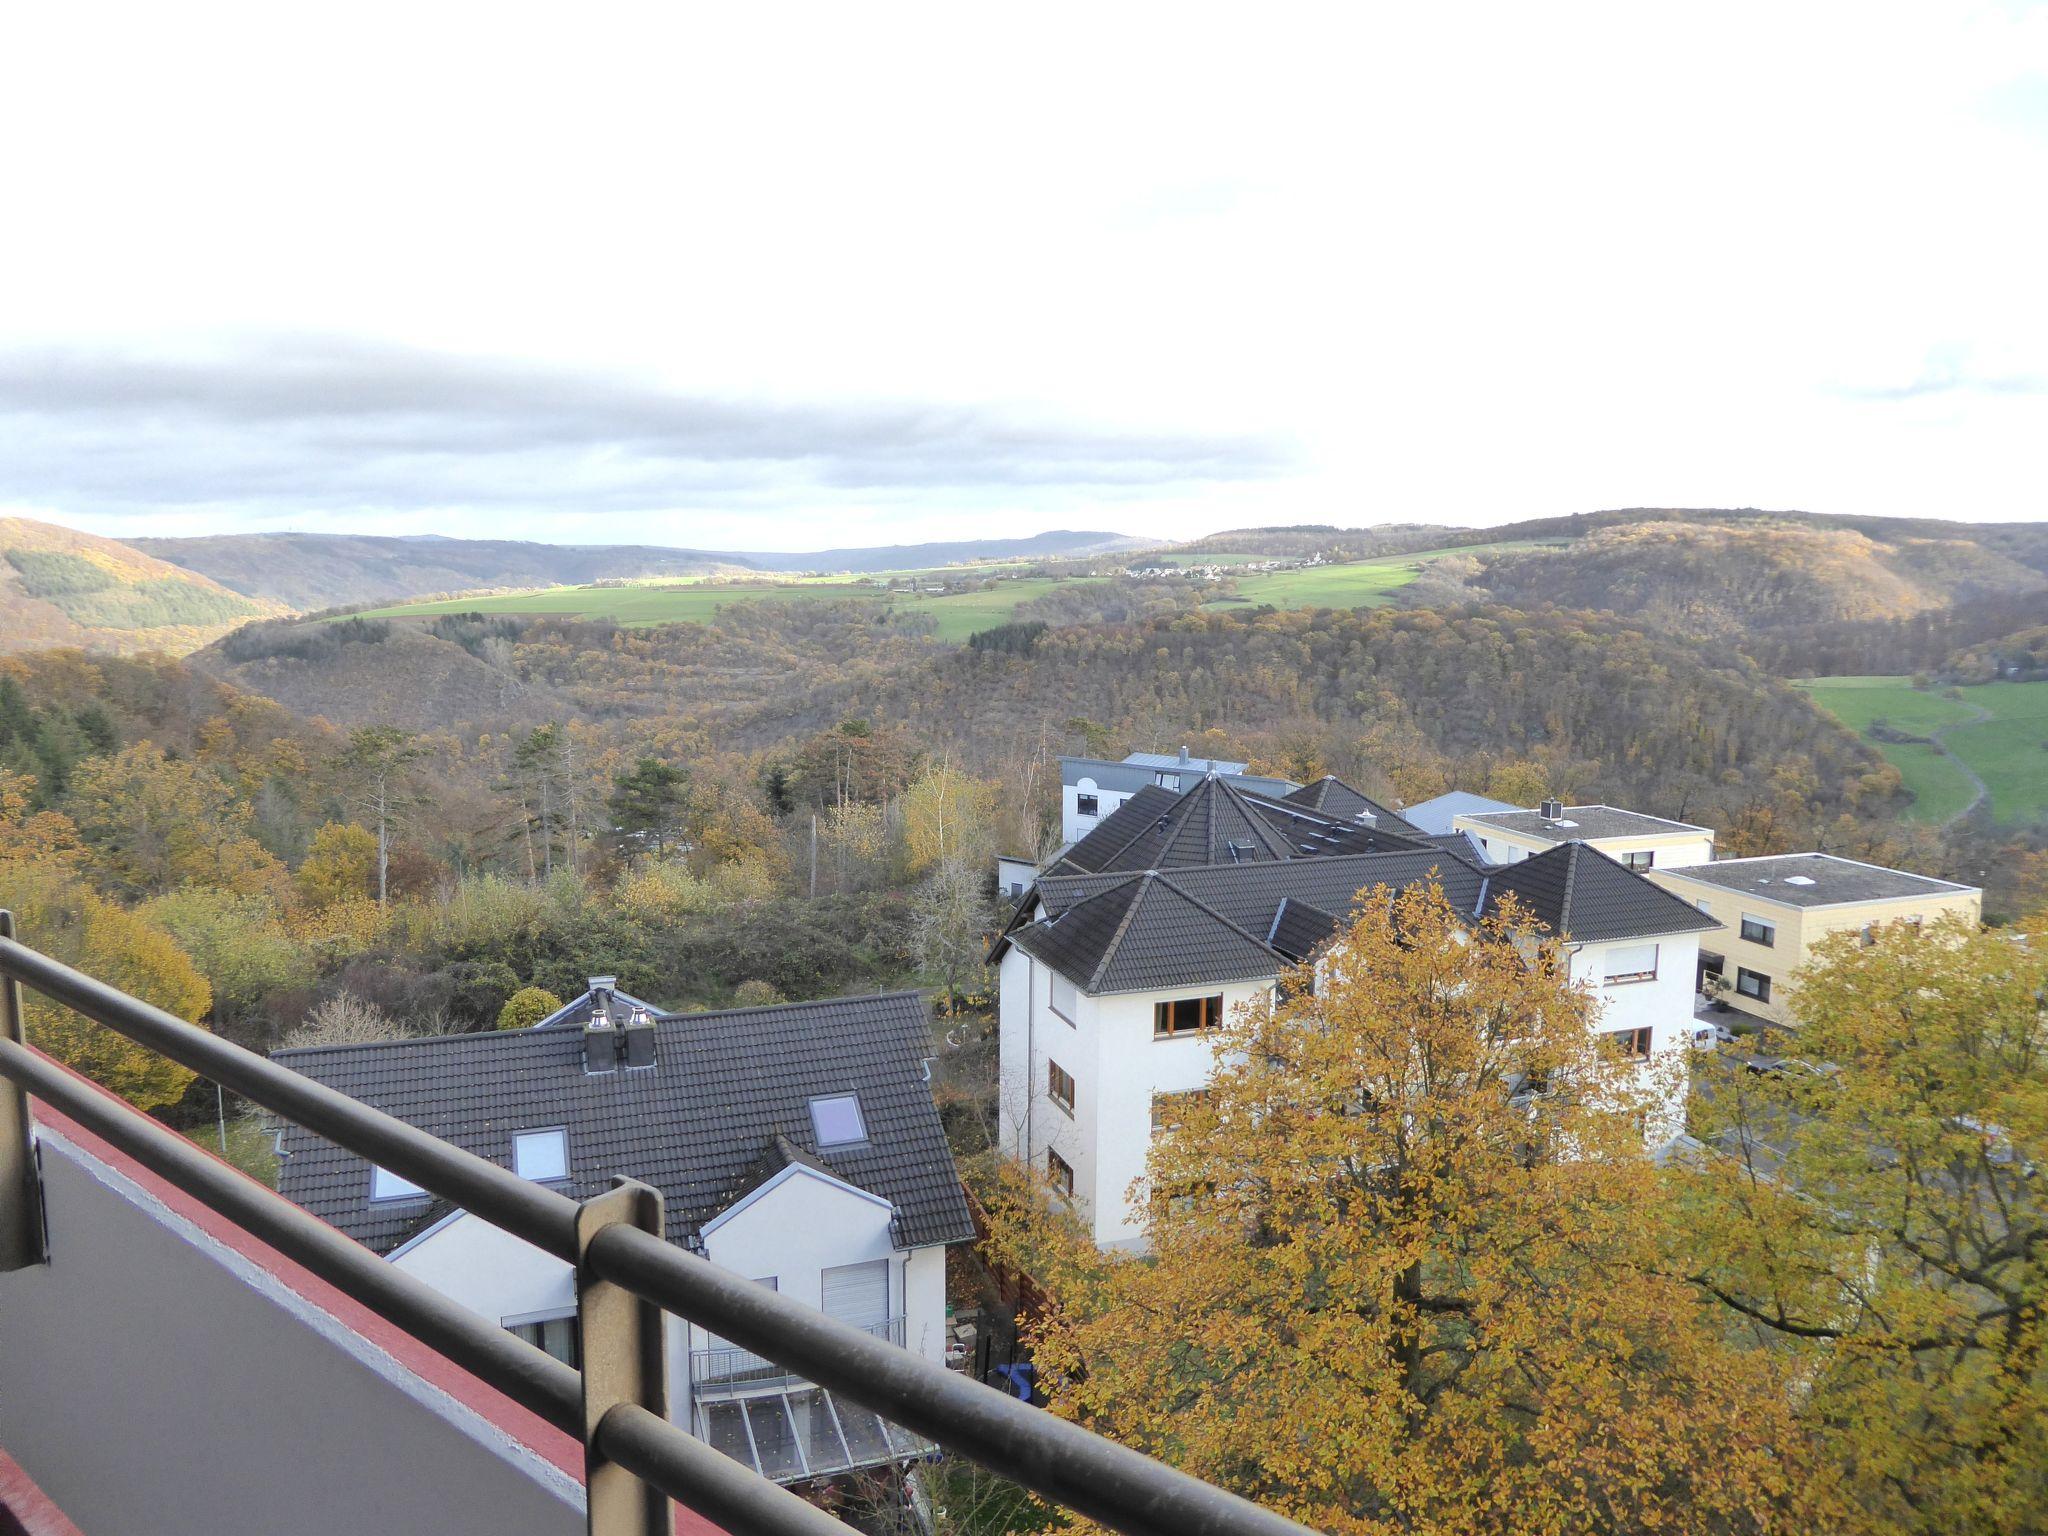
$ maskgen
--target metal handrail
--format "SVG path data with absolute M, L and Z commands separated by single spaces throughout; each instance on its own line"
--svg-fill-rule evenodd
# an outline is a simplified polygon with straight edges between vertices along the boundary
M 826 1316 L 630 1224 L 607 1225 L 581 1243 L 576 1203 L 0 935 L 0 976 L 20 982 L 573 1264 L 586 1276 L 612 1284 L 802 1375 L 1105 1526 L 1139 1536 L 1307 1536 L 1290 1520 Z M 156 1123 L 0 1035 L 0 1076 L 50 1102 L 180 1188 L 555 1425 L 585 1440 L 589 1450 L 740 1536 L 845 1536 L 845 1525 L 655 1414 L 629 1401 L 612 1405 L 586 1437 L 578 1373 L 396 1269 L 278 1195 L 234 1172 Z

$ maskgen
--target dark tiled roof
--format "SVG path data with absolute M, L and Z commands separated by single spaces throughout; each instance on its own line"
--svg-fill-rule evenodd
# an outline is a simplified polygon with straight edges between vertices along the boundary
M 1102 868 L 1108 860 L 1139 836 L 1178 801 L 1180 796 L 1156 785 L 1147 785 L 1141 788 L 1087 834 L 1073 843 L 1053 868 L 1069 867 L 1076 872 L 1093 872 Z
M 1720 861 L 1659 872 L 1801 908 L 1843 903 L 1966 893 L 1978 888 L 1815 852 Z
M 1195 899 L 1159 871 L 1099 878 L 1114 882 L 1106 888 L 1064 908 L 1058 917 L 1016 931 L 1009 940 L 1092 994 L 1153 990 L 1187 984 L 1253 979 L 1276 973 L 1275 954 L 1267 945 Z
M 280 1063 L 509 1169 L 515 1132 L 566 1126 L 571 1178 L 556 1187 L 579 1200 L 603 1191 L 616 1173 L 658 1186 L 665 1197 L 669 1239 L 687 1243 L 769 1159 L 795 1157 L 894 1203 L 898 1241 L 909 1247 L 971 1237 L 971 1220 L 922 1066 L 930 1046 L 928 1005 L 920 994 L 905 992 L 657 1019 L 655 1068 L 589 1075 L 583 1068 L 583 1030 L 566 1026 L 279 1052 Z M 371 1203 L 369 1164 L 296 1126 L 286 1126 L 279 1192 L 381 1253 L 427 1225 L 436 1203 L 425 1198 Z M 808 1107 L 812 1097 L 856 1092 L 868 1136 L 864 1143 L 818 1150 Z
M 1472 815 L 1471 819 L 1480 825 L 1550 840 L 1555 843 L 1625 837 L 1634 837 L 1708 831 L 1701 827 L 1605 805 L 1562 806 L 1562 815 L 1555 821 L 1545 818 L 1539 810 L 1518 810 Z
M 1361 813 L 1371 814 L 1380 825 L 1396 832 L 1422 836 L 1422 830 L 1412 825 L 1396 812 L 1371 799 L 1334 776 L 1327 775 L 1282 797 L 1287 802 L 1344 819 L 1354 819 Z
M 1340 921 L 1334 914 L 1306 903 L 1289 898 L 1282 901 L 1267 938 L 1268 944 L 1287 960 L 1298 962 L 1304 960 L 1335 933 Z
M 1509 894 L 1553 936 L 1576 942 L 1595 942 L 1715 929 L 1720 924 L 1693 906 L 1586 843 L 1570 842 L 1489 872 L 1487 911 L 1495 911 Z
M 1297 956 L 1272 940 L 1284 906 L 1295 908 L 1286 928 L 1287 944 L 1314 947 L 1356 906 L 1359 893 L 1383 886 L 1395 889 L 1435 879 L 1457 911 L 1474 913 L 1485 885 L 1480 871 L 1430 850 L 1187 867 L 1141 874 L 1049 875 L 1040 881 L 1026 910 L 1044 915 L 1040 921 L 1020 921 L 994 946 L 993 960 L 1013 943 L 1088 991 L 1144 990 L 1275 975 Z M 1308 934 L 1312 912 L 1327 919 L 1321 935 Z M 1114 964 L 1125 943 L 1131 944 L 1132 961 Z
M 1210 776 L 1177 796 L 1150 785 L 1117 809 L 1048 869 L 1047 874 L 1107 873 L 1327 857 L 1425 847 L 1421 834 L 1391 814 L 1371 824 L 1249 791 L 1233 780 Z

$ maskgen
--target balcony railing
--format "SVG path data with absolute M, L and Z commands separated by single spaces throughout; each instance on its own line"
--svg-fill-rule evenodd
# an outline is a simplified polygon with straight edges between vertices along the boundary
M 846 1536 L 847 1526 L 669 1421 L 661 1313 L 671 1311 L 877 1418 L 967 1457 L 1100 1524 L 1137 1536 L 1305 1536 L 1301 1526 L 730 1273 L 663 1239 L 659 1192 L 631 1180 L 580 1204 L 197 1028 L 16 942 L 11 916 L 0 911 L 0 1138 L 0 1273 L 41 1262 L 44 1237 L 27 1099 L 44 1100 L 164 1179 L 584 1444 L 588 1530 L 595 1536 L 667 1536 L 672 1498 L 737 1536 Z M 309 1214 L 26 1048 L 20 990 L 23 984 L 449 1201 L 576 1267 L 581 1373 L 391 1265 Z M 791 1438 L 812 1433 L 817 1416 L 790 1416 Z
M 779 1392 L 811 1384 L 756 1352 L 735 1346 L 722 1345 L 690 1352 L 690 1378 L 692 1394 L 697 1399 L 736 1397 L 759 1392 Z M 905 1317 L 898 1316 L 863 1327 L 859 1331 L 902 1347 L 905 1340 Z

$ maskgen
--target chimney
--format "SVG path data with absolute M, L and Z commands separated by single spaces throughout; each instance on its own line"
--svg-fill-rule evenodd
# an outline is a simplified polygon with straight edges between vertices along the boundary
M 653 1016 L 649 1010 L 641 1008 L 634 1010 L 618 1038 L 623 1049 L 623 1065 L 628 1069 L 652 1068 L 656 1064 L 655 1051 L 655 1032 Z
M 1546 798 L 1541 804 L 1540 813 L 1544 820 L 1555 822 L 1563 818 L 1563 807 L 1562 802 L 1554 798 Z
M 1184 744 L 1179 751 L 1179 761 L 1182 766 L 1188 765 L 1191 761 L 1190 749 Z
M 620 1056 L 620 1032 L 612 1017 L 616 976 L 590 977 L 589 991 L 591 1010 L 584 1027 L 585 1073 L 610 1073 L 618 1068 Z

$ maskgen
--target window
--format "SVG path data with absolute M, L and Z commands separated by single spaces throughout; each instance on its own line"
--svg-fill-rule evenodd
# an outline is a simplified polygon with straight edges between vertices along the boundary
M 1618 1050 L 1624 1056 L 1637 1059 L 1648 1059 L 1651 1053 L 1652 1029 L 1647 1026 L 1634 1029 L 1601 1033 L 1600 1039 Z
M 1768 1002 L 1771 994 L 1771 977 L 1744 967 L 1737 967 L 1736 992 L 1761 1002 Z
M 371 1199 L 375 1201 L 398 1200 L 423 1196 L 427 1193 L 423 1188 L 381 1167 L 373 1166 Z
M 1639 851 L 1626 854 L 1624 862 L 1630 871 L 1643 872 L 1654 867 L 1655 851 Z
M 1178 773 L 1158 772 L 1155 777 L 1158 785 L 1170 791 L 1178 791 L 1181 787 L 1181 777 Z
M 1076 796 L 1076 810 L 1078 815 L 1087 816 L 1095 816 L 1099 814 L 1099 804 L 1098 795 L 1091 793 L 1083 793 Z
M 1051 974 L 1050 1003 L 1053 1011 L 1072 1024 L 1077 1012 L 1077 989 L 1073 982 L 1055 972 Z
M 1075 1185 L 1074 1169 L 1054 1150 L 1049 1148 L 1047 1152 L 1047 1179 L 1060 1193 L 1068 1197 L 1073 1196 Z
M 1075 1106 L 1076 1086 L 1074 1078 L 1056 1062 L 1048 1061 L 1048 1093 L 1053 1102 L 1071 1114 Z
M 1152 1095 L 1150 1117 L 1153 1133 L 1177 1128 L 1184 1110 L 1208 1100 L 1208 1090 L 1189 1090 L 1178 1092 L 1156 1093 Z
M 1619 946 L 1607 950 L 1604 967 L 1604 982 L 1609 985 L 1654 981 L 1658 971 L 1658 945 L 1654 944 Z
M 866 1138 L 864 1123 L 857 1095 L 847 1094 L 811 1099 L 809 1107 L 817 1142 L 821 1148 L 863 1142 Z
M 505 1323 L 506 1330 L 573 1369 L 580 1369 L 580 1353 L 576 1317 L 574 1313 Z
M 1774 923 L 1743 913 L 1740 920 L 1740 937 L 1746 941 L 1767 947 L 1774 947 L 1776 927 Z
M 565 1129 L 552 1129 L 518 1134 L 514 1138 L 514 1168 L 520 1177 L 537 1181 L 551 1181 L 565 1179 L 569 1172 Z
M 1164 1038 L 1199 1032 L 1221 1026 L 1223 1019 L 1223 997 L 1219 995 L 1163 1001 L 1155 1004 L 1155 1038 Z

